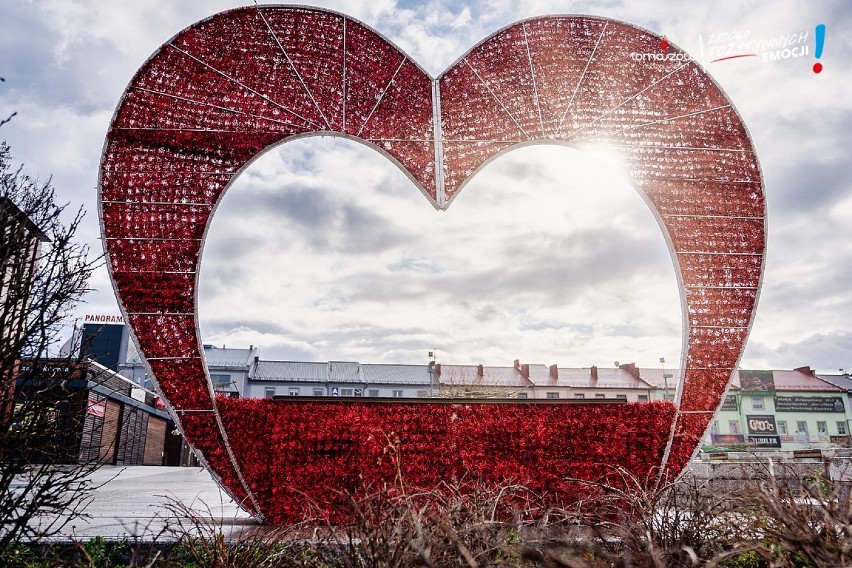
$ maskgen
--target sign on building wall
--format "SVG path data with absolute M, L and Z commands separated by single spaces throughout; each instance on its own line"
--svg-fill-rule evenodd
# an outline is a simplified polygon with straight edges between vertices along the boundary
M 122 315 L 87 314 L 84 317 L 83 323 L 86 324 L 86 323 L 115 324 L 126 324 Z
M 749 434 L 760 435 L 777 435 L 777 429 L 774 415 L 747 415 L 746 417 L 748 432 Z
M 87 413 L 97 417 L 103 418 L 105 415 L 106 407 L 105 402 L 91 402 L 87 407 Z
M 757 447 L 766 448 L 781 448 L 781 442 L 779 436 L 755 436 L 749 435 L 749 443 Z
M 799 396 L 783 397 L 777 396 L 775 399 L 775 406 L 776 412 L 845 412 L 845 407 L 841 397 L 817 397 Z
M 781 442 L 777 430 L 775 419 L 774 415 L 747 415 L 746 418 L 748 433 L 748 442 L 758 447 L 773 448 L 781 448 Z
M 774 377 L 771 371 L 754 371 L 740 370 L 740 382 L 743 390 L 752 391 L 775 391 Z
M 724 444 L 742 444 L 744 441 L 744 436 L 737 434 L 715 434 L 711 436 L 712 443 L 721 445 Z
M 735 395 L 727 395 L 725 398 L 720 410 L 729 410 L 738 411 L 739 409 L 737 404 L 737 400 Z

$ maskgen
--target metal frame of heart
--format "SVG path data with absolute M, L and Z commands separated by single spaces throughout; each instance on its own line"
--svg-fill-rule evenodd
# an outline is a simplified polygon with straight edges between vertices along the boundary
M 222 421 L 202 353 L 197 314 L 197 278 L 204 239 L 216 207 L 228 187 L 253 160 L 273 145 L 307 135 L 335 135 L 357 140 L 380 151 L 405 172 L 435 208 L 444 209 L 486 162 L 523 144 L 559 144 L 582 150 L 605 147 L 618 156 L 628 179 L 656 217 L 671 252 L 680 289 L 684 327 L 682 365 L 675 403 L 676 415 L 660 465 L 678 470 L 686 463 L 669 463 L 673 444 L 685 443 L 692 453 L 703 436 L 737 366 L 750 330 L 763 275 L 766 232 L 765 199 L 760 165 L 745 125 L 727 96 L 701 66 L 671 42 L 662 46 L 659 35 L 626 23 L 594 16 L 543 16 L 517 22 L 488 36 L 435 79 L 378 32 L 345 15 L 311 7 L 266 5 L 234 9 L 207 18 L 178 33 L 147 60 L 132 79 L 117 108 L 106 138 L 99 176 L 99 210 L 109 270 L 123 312 L 153 377 L 186 435 L 229 492 L 259 517 L 264 509 L 246 482 Z

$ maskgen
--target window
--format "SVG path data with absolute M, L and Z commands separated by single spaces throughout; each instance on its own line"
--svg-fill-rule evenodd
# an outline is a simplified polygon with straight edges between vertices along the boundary
M 647 402 L 648 400 L 648 395 L 638 395 L 638 396 L 637 400 L 640 402 Z
M 288 395 L 291 396 L 299 396 L 299 387 L 289 387 L 288 391 Z
M 617 394 L 616 397 L 617 400 L 622 400 L 626 401 L 627 399 L 627 395 L 625 394 Z
M 777 427 L 779 435 L 786 435 L 788 434 L 787 425 L 786 421 L 778 421 L 777 423 Z
M 379 390 L 377 389 L 369 389 L 368 392 L 368 396 L 371 397 L 379 397 Z
M 674 394 L 671 394 L 668 393 L 664 394 L 664 400 L 673 402 L 675 399 L 675 398 Z
M 752 396 L 752 406 L 753 410 L 764 410 L 764 405 L 763 396 Z
M 212 383 L 214 387 L 217 386 L 222 386 L 227 385 L 231 383 L 231 376 L 228 374 L 210 374 L 210 378 Z
M 845 421 L 838 421 L 837 423 L 837 427 L 838 435 L 844 436 L 847 435 L 847 425 Z
M 275 387 L 266 387 L 264 391 L 265 393 L 265 398 L 271 398 L 276 395 L 276 391 Z
M 718 421 L 714 420 L 712 423 L 710 431 L 711 435 L 718 435 L 719 433 L 719 428 Z
M 574 396 L 575 399 L 583 399 L 585 398 L 585 394 L 583 393 L 575 393 Z
M 546 398 L 549 399 L 559 399 L 559 393 L 557 392 L 547 392 L 546 394 Z
M 341 396 L 354 396 L 354 389 L 352 388 L 341 388 Z
M 401 390 L 393 390 L 392 392 L 392 396 L 395 398 L 402 398 L 403 396 L 403 391 Z
M 817 430 L 818 434 L 822 434 L 823 435 L 827 434 L 827 423 L 823 421 L 818 421 L 817 424 Z
M 427 390 L 417 390 L 416 395 L 419 398 L 426 398 L 430 395 L 429 394 Z
M 317 397 L 324 396 L 324 389 L 322 388 L 313 388 L 313 396 Z
M 528 397 L 528 393 L 524 392 L 520 392 L 517 394 L 517 398 L 520 399 L 527 399 Z
M 808 433 L 807 422 L 805 421 L 797 421 L 797 433 L 807 435 Z
M 605 399 L 605 394 L 601 393 L 595 393 L 595 398 L 598 399 Z
M 728 423 L 730 434 L 735 435 L 739 435 L 740 433 L 740 425 L 738 420 L 730 420 Z

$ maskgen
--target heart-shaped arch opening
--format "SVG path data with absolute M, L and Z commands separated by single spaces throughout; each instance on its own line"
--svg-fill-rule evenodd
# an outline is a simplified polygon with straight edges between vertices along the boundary
M 199 319 L 205 343 L 262 346 L 264 359 L 312 361 L 358 361 L 374 363 L 424 363 L 427 349 L 438 348 L 441 361 L 509 365 L 513 359 L 566 366 L 611 366 L 613 360 L 635 360 L 641 367 L 656 366 L 660 355 L 677 362 L 681 336 L 681 309 L 672 261 L 658 225 L 638 195 L 615 170 L 612 158 L 550 144 L 509 150 L 481 169 L 445 213 L 435 213 L 381 154 L 351 141 L 326 137 L 291 141 L 266 152 L 237 178 L 219 205 L 207 232 L 199 276 Z M 625 336 L 629 324 L 642 328 L 641 336 Z

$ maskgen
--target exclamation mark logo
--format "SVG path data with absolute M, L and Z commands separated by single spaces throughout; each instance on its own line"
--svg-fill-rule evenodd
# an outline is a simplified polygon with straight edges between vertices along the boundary
M 826 26 L 823 24 L 818 24 L 815 29 L 815 38 L 816 42 L 815 51 L 815 55 L 816 59 L 820 59 L 822 55 L 825 41 Z M 816 62 L 813 66 L 813 72 L 818 74 L 823 70 L 823 66 L 820 62 Z

